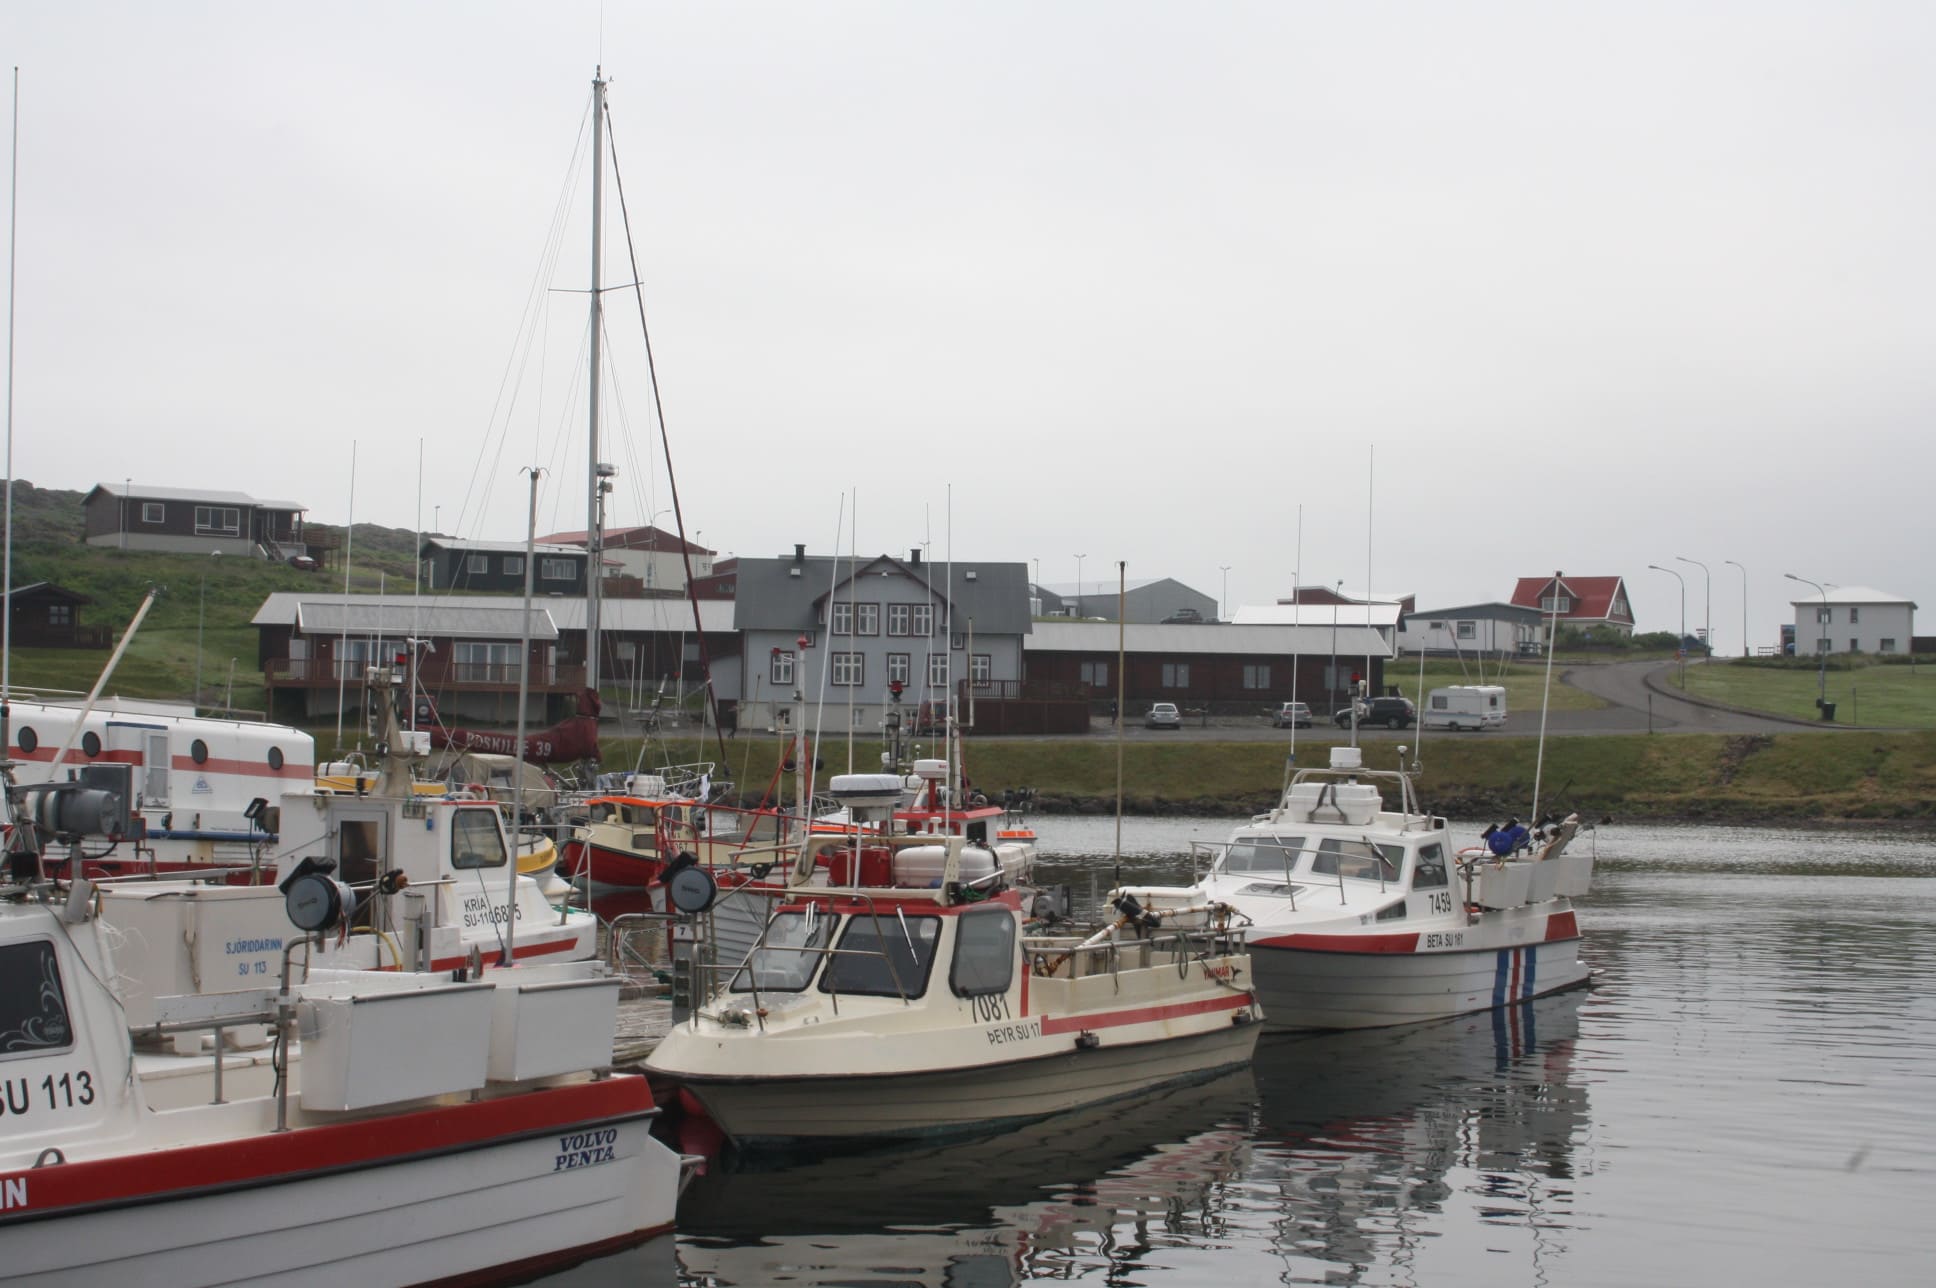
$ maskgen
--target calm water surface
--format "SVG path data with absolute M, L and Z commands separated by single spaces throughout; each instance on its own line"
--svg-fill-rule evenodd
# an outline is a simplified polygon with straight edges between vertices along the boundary
M 1405 1029 L 1263 1042 L 1253 1069 L 966 1144 L 717 1169 L 687 1194 L 676 1240 L 577 1272 L 584 1284 L 666 1277 L 686 1285 L 1003 1285 L 1044 1278 L 1122 1285 L 1272 1284 L 1481 1285 L 1931 1283 L 1936 1239 L 1936 899 L 1936 837 L 1885 832 L 1610 826 L 1581 839 L 1601 856 L 1593 894 L 1580 908 L 1595 988 L 1498 1013 Z M 1124 825 L 1123 877 L 1141 882 L 1187 879 L 1186 843 L 1222 837 L 1227 820 L 1138 820 Z M 1039 819 L 1055 878 L 1087 891 L 1108 888 L 1114 872 L 1114 820 Z

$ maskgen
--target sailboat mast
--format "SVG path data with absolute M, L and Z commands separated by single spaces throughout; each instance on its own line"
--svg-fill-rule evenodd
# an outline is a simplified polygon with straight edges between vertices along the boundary
M 589 417 L 586 621 L 586 685 L 596 693 L 600 686 L 599 606 L 602 563 L 602 492 L 605 474 L 601 467 L 599 426 L 602 325 L 601 277 L 603 120 L 605 84 L 601 68 L 595 71 L 592 116 L 592 167 L 593 183 L 591 215 L 589 378 Z

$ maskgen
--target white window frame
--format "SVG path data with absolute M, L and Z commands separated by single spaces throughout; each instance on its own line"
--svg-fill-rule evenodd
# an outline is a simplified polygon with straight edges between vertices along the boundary
M 855 633 L 862 636 L 878 636 L 880 632 L 880 604 L 871 602 L 855 603 Z
M 165 523 L 166 517 L 166 508 L 164 503 L 156 502 L 142 502 L 141 522 L 145 524 L 159 525 Z
M 1110 686 L 1109 671 L 1110 664 L 1106 661 L 1084 661 L 1079 664 L 1079 682 L 1093 688 L 1106 689 Z
M 930 652 L 927 656 L 927 672 L 926 683 L 930 688 L 945 689 L 949 681 L 949 655 L 945 652 Z
M 855 687 L 864 684 L 864 655 L 859 652 L 838 652 L 831 653 L 831 664 L 830 683 L 835 686 L 846 687 Z
M 900 682 L 904 687 L 911 682 L 911 654 L 903 652 L 897 653 L 886 653 L 886 678 L 889 683 Z
M 1471 640 L 1476 638 L 1476 622 L 1471 620 L 1458 620 L 1456 624 L 1456 637 L 1461 640 Z
M 1243 667 L 1243 688 L 1247 690 L 1267 690 L 1270 686 L 1270 666 L 1266 664 L 1248 664 Z
M 912 605 L 903 603 L 890 603 L 887 607 L 887 634 L 891 637 L 906 637 L 912 635 L 911 624 Z
M 506 575 L 513 575 L 522 576 L 525 569 L 524 555 L 507 555 L 504 560 L 503 571 Z
M 538 572 L 540 580 L 553 581 L 576 581 L 576 562 L 570 558 L 560 556 L 540 557 Z
M 934 633 L 934 608 L 932 604 L 918 604 L 910 606 L 910 625 L 909 634 L 916 637 L 931 638 Z
M 195 506 L 194 528 L 196 535 L 240 535 L 240 510 L 232 507 Z
M 847 601 L 836 601 L 831 606 L 828 624 L 828 634 L 839 636 L 847 636 L 852 634 L 854 604 Z
M 490 561 L 488 554 L 476 553 L 465 555 L 463 573 L 468 576 L 488 574 Z
M 795 654 L 792 650 L 777 649 L 771 654 L 769 669 L 769 682 L 776 685 L 790 685 L 794 684 L 795 662 Z
M 992 654 L 972 654 L 969 658 L 969 679 L 974 686 L 985 688 L 992 684 Z
M 1163 663 L 1161 687 L 1165 689 L 1186 690 L 1190 684 L 1190 663 Z

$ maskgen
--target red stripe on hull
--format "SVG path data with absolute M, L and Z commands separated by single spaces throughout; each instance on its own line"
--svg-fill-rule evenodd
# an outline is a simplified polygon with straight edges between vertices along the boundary
M 656 856 L 650 857 L 589 845 L 576 839 L 565 844 L 558 869 L 569 878 L 587 877 L 597 883 L 622 887 L 645 888 L 655 884 L 665 865 Z
M 1248 992 L 1194 1002 L 1141 1008 L 1085 1016 L 1043 1017 L 1040 1031 L 1045 1035 L 1083 1031 L 1145 1023 L 1250 1007 L 1252 999 Z
M 0 1182 L 19 1178 L 31 1185 L 32 1205 L 0 1215 L 0 1224 L 101 1206 L 184 1198 L 200 1192 L 293 1181 L 309 1175 L 386 1165 L 500 1143 L 599 1121 L 639 1117 L 655 1109 L 650 1090 L 643 1076 L 620 1075 L 600 1081 L 544 1089 L 519 1095 L 207 1144 L 68 1163 L 5 1174 Z
M 1250 940 L 1252 947 L 1261 947 L 1326 952 L 1374 954 L 1410 954 L 1417 951 L 1420 936 L 1417 932 L 1376 934 L 1295 934 Z

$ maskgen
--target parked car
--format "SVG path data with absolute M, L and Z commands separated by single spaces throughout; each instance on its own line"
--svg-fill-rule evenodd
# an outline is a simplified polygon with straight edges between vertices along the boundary
M 1409 699 L 1401 697 L 1374 697 L 1357 705 L 1357 720 L 1360 726 L 1383 725 L 1394 730 L 1409 727 L 1416 721 L 1416 709 Z M 1352 708 L 1347 706 L 1334 713 L 1333 720 L 1341 728 L 1350 726 L 1352 719 Z
M 1280 728 L 1312 728 L 1313 718 L 1308 704 L 1300 702 L 1283 702 L 1271 715 L 1273 727 Z
M 1160 702 L 1152 705 L 1147 713 L 1145 721 L 1146 728 L 1152 729 L 1167 728 L 1180 729 L 1182 723 L 1179 709 L 1175 703 Z

